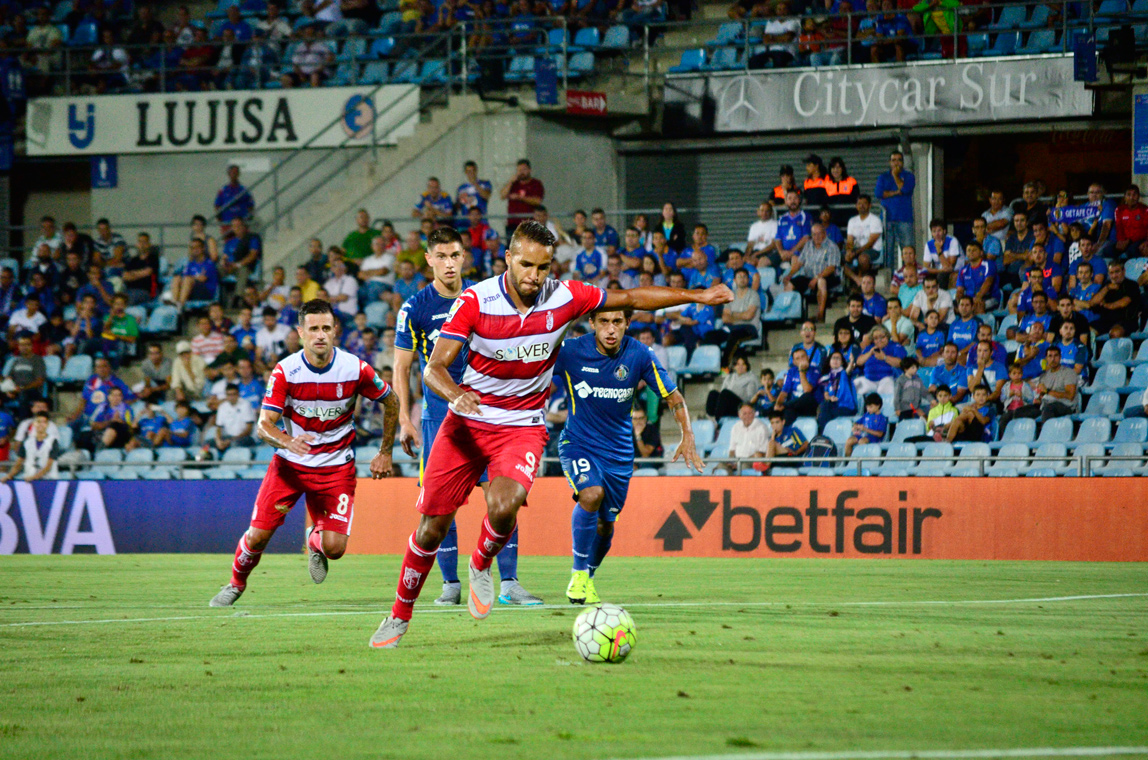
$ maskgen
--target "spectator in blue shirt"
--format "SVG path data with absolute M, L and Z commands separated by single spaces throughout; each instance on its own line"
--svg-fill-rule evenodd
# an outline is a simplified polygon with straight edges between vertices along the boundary
M 862 368 L 863 375 L 856 379 L 855 386 L 860 396 L 874 392 L 883 395 L 893 396 L 895 388 L 895 378 L 901 374 L 901 360 L 908 355 L 901 345 L 891 341 L 887 330 L 882 326 L 876 326 L 870 332 L 871 344 L 857 357 L 857 365 Z
M 254 211 L 254 202 L 253 198 L 247 189 L 239 183 L 240 169 L 235 165 L 228 165 L 227 172 L 229 180 L 218 192 L 214 203 L 217 218 L 225 233 L 233 219 L 248 219 Z
M 253 29 L 247 22 L 242 19 L 239 6 L 237 5 L 232 5 L 227 8 L 227 20 L 220 26 L 217 34 L 217 38 L 222 38 L 224 31 L 230 30 L 234 33 L 236 42 L 243 43 L 250 41 L 253 35 Z
M 868 272 L 861 277 L 861 294 L 863 301 L 863 313 L 868 315 L 879 321 L 883 320 L 887 313 L 887 302 L 884 296 L 880 295 L 875 288 L 875 276 Z
M 969 348 L 975 345 L 976 337 L 981 322 L 973 313 L 972 297 L 963 294 L 958 301 L 958 317 L 948 326 L 948 339 L 958 347 L 958 361 L 963 362 L 967 361 Z
M 1077 264 L 1076 277 L 1074 283 L 1069 292 L 1073 300 L 1074 309 L 1088 320 L 1090 325 L 1096 321 L 1099 315 L 1091 309 L 1091 303 L 1096 294 L 1100 291 L 1101 285 L 1095 282 L 1090 263 L 1082 261 Z
M 411 213 L 412 218 L 449 222 L 452 216 L 454 206 L 449 195 L 442 192 L 441 185 L 437 177 L 430 177 L 427 182 L 427 190 L 419 196 L 418 200 L 414 206 Z
M 854 447 L 859 444 L 870 443 L 878 443 L 884 440 L 888 427 L 888 418 L 881 413 L 883 405 L 882 396 L 876 393 L 869 393 L 864 397 L 865 407 L 865 414 L 856 420 L 853 426 L 852 435 L 847 440 L 845 446 L 845 456 L 850 456 Z
M 800 256 L 805 245 L 810 239 L 812 228 L 812 220 L 808 213 L 801 209 L 801 194 L 797 189 L 786 190 L 785 201 L 787 213 L 781 216 L 777 225 L 777 235 L 774 244 L 781 261 L 784 265 L 788 265 L 794 256 Z
M 947 327 L 940 322 L 940 314 L 935 310 L 930 310 L 926 313 L 924 323 L 925 327 L 916 335 L 916 348 L 919 361 L 922 367 L 934 367 L 940 361 L 942 348 L 948 339 Z
M 1023 378 L 1028 381 L 1036 380 L 1044 371 L 1043 361 L 1050 345 L 1045 339 L 1047 326 L 1039 322 L 1032 322 L 1025 334 L 1026 341 L 1019 344 L 1015 358 L 1015 362 L 1023 367 Z
M 456 191 L 455 201 L 456 205 L 456 217 L 466 217 L 470 208 L 477 208 L 484 218 L 486 214 L 489 199 L 492 193 L 492 183 L 488 180 L 479 179 L 477 163 L 471 160 L 464 163 L 465 182 L 459 185 Z
M 606 269 L 607 257 L 605 251 L 597 246 L 594 232 L 587 230 L 582 233 L 582 249 L 578 254 L 575 260 L 575 277 L 587 282 L 594 283 L 601 279 Z
M 715 316 L 713 307 L 701 304 L 690 304 L 678 312 L 670 312 L 669 318 L 681 326 L 671 332 L 677 341 L 687 348 L 687 360 L 692 354 L 699 341 L 713 330 Z
M 812 364 L 809 356 L 804 349 L 798 348 L 792 353 L 790 367 L 788 368 L 775 404 L 776 409 L 784 412 L 786 424 L 791 424 L 800 416 L 815 416 L 817 412 L 817 396 L 816 391 L 820 377 L 817 366 Z
M 169 293 L 165 294 L 181 311 L 188 301 L 210 301 L 216 299 L 218 292 L 219 274 L 215 263 L 206 257 L 204 244 L 202 240 L 194 239 L 189 242 L 189 259 L 180 274 L 172 278 Z
M 591 222 L 593 226 L 596 245 L 604 250 L 608 255 L 616 253 L 620 244 L 620 239 L 616 229 L 607 224 L 604 211 L 600 208 L 593 208 L 591 214 Z
M 839 417 L 852 416 L 857 413 L 857 400 L 853 380 L 848 373 L 848 359 L 839 351 L 833 350 L 829 356 L 827 373 L 819 378 L 817 391 L 818 409 L 817 413 L 818 431 L 823 431 L 828 422 Z
M 967 387 L 974 388 L 984 384 L 989 390 L 988 401 L 995 404 L 999 404 L 1001 400 L 1001 391 L 1008 379 L 1008 371 L 1004 363 L 996 360 L 993 354 L 994 348 L 992 342 L 986 340 L 976 344 L 975 350 L 970 351 L 971 364 L 966 368 Z M 1073 330 L 1072 323 L 1068 323 Z
M 723 280 L 721 270 L 709 260 L 704 250 L 700 249 L 694 249 L 691 258 L 691 264 L 689 268 L 683 268 L 682 272 L 687 276 L 687 288 L 692 289 L 705 289 Z
M 966 367 L 957 362 L 958 350 L 954 343 L 948 341 L 942 349 L 942 360 L 934 367 L 929 389 L 930 393 L 935 395 L 937 387 L 945 385 L 950 388 L 952 395 L 952 403 L 957 404 L 961 402 L 967 394 L 967 379 L 968 373 Z
M 732 248 L 727 251 L 727 261 L 721 268 L 721 278 L 723 283 L 732 290 L 735 284 L 735 276 L 738 271 L 745 271 L 749 279 L 749 286 L 751 290 L 756 291 L 760 289 L 760 276 L 756 270 L 744 264 L 744 254 L 736 248 Z
M 93 297 L 97 314 L 101 316 L 105 315 L 110 311 L 114 288 L 109 281 L 103 277 L 103 268 L 96 263 L 88 267 L 88 283 L 78 288 L 76 294 L 77 302 L 82 301 L 84 297 L 89 296 Z M 0 277 L 0 284 L 2 284 L 2 277 Z
M 1000 304 L 1001 294 L 994 262 L 984 259 L 984 251 L 981 244 L 975 240 L 966 245 L 967 264 L 958 271 L 956 282 L 957 298 L 968 295 L 972 300 L 974 314 L 983 314 L 996 308 Z
M 905 16 L 896 12 L 896 0 L 882 0 L 881 5 L 883 15 L 877 18 L 874 25 L 875 37 L 870 48 L 870 61 L 876 63 L 887 61 L 894 59 L 898 62 L 904 62 L 907 54 L 915 49 L 912 26 Z
M 885 215 L 884 224 L 883 252 L 889 250 L 891 256 L 900 251 L 903 246 L 916 245 L 912 199 L 915 187 L 915 176 L 904 168 L 904 154 L 900 151 L 894 151 L 890 156 L 890 171 L 878 176 L 875 187 L 875 194 L 884 209 Z
M 808 320 L 802 323 L 800 331 L 802 340 L 794 345 L 791 349 L 789 358 L 790 366 L 794 364 L 794 357 L 798 351 L 804 351 L 814 367 L 820 370 L 826 366 L 828 356 L 825 346 L 816 340 L 816 324 Z
M 178 401 L 175 406 L 175 417 L 170 419 L 168 424 L 169 434 L 169 445 L 186 448 L 195 445 L 198 432 L 197 426 L 192 418 L 192 410 L 190 404 L 185 401 Z
M 716 264 L 718 253 L 715 247 L 708 244 L 708 226 L 699 223 L 695 226 L 692 239 L 692 247 L 688 247 L 683 250 L 675 263 L 675 267 L 683 272 L 690 266 L 695 250 L 705 254 L 709 264 Z
M 989 442 L 991 438 L 991 424 L 996 415 L 996 408 L 989 400 L 990 391 L 986 385 L 982 384 L 975 387 L 973 393 L 973 400 L 951 423 L 946 437 L 949 443 L 959 440 L 974 442 Z
M 1086 235 L 1094 244 L 1097 254 L 1103 257 L 1109 255 L 1115 244 L 1115 213 L 1116 205 L 1114 201 L 1106 199 L 1104 187 L 1098 183 L 1094 183 L 1089 186 L 1088 193 L 1088 205 L 1090 209 L 1088 215 L 1082 220 L 1086 227 Z
M 793 467 L 800 466 L 800 459 L 809 450 L 809 442 L 798 428 L 786 424 L 785 416 L 782 412 L 775 410 L 769 414 L 771 429 L 771 435 L 765 453 L 766 458 L 783 457 L 790 457 L 796 460 L 792 463 L 779 463 L 772 466 L 779 467 Z M 754 464 L 754 469 L 766 470 L 770 468 L 770 463 Z

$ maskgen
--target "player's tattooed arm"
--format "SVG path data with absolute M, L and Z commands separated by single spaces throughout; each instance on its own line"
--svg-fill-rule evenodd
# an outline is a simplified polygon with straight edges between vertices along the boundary
M 697 303 L 715 306 L 733 301 L 733 292 L 722 283 L 704 290 L 693 290 L 653 286 L 636 288 L 625 290 L 611 290 L 607 291 L 603 310 L 615 310 L 623 308 L 631 308 L 638 311 L 651 311 L 691 303 Z
M 684 398 L 680 391 L 674 390 L 668 398 L 669 407 L 680 427 L 682 436 L 681 442 L 675 451 L 672 461 L 676 462 L 681 457 L 686 464 L 700 473 L 704 470 L 704 464 L 697 451 L 688 409 Z
M 393 467 L 392 458 L 392 452 L 399 421 L 399 412 L 400 404 L 396 393 L 388 393 L 382 400 L 383 406 L 383 429 L 380 450 L 371 461 L 370 470 L 373 480 L 388 477 L 392 474 Z
M 314 438 L 309 434 L 305 433 L 292 437 L 288 435 L 278 427 L 282 414 L 265 408 L 260 410 L 260 415 L 256 432 L 259 439 L 276 448 L 286 449 L 292 453 L 301 456 L 307 455 L 310 450 L 310 445 Z

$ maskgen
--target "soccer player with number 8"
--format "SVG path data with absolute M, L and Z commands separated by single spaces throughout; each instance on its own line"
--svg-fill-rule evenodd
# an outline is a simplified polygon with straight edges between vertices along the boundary
M 702 291 L 655 287 L 606 291 L 579 281 L 560 281 L 549 277 L 556 239 L 543 225 L 529 220 L 516 228 L 506 256 L 507 272 L 465 290 L 455 303 L 424 372 L 425 384 L 449 402 L 449 411 L 435 439 L 425 470 L 417 506 L 423 517 L 409 540 L 398 581 L 395 604 L 369 642 L 375 648 L 395 648 L 408 629 L 414 604 L 435 561 L 436 552 L 455 516 L 485 469 L 492 481 L 486 495 L 487 515 L 469 565 L 469 610 L 477 620 L 488 616 L 495 598 L 490 564 L 516 527 L 518 509 L 524 504 L 547 440 L 544 413 L 559 345 L 569 326 L 589 313 L 603 308 L 651 311 L 686 303 L 722 304 L 732 301 L 732 292 L 722 284 Z M 466 343 L 469 362 L 460 384 L 451 379 L 449 368 Z
M 351 354 L 334 347 L 339 329 L 330 303 L 316 299 L 305 303 L 299 312 L 297 330 L 304 349 L 280 361 L 271 374 L 264 397 L 257 430 L 258 437 L 277 449 L 257 495 L 250 527 L 240 539 L 234 558 L 231 580 L 211 600 L 210 607 L 230 607 L 245 591 L 247 580 L 276 529 L 281 526 L 290 510 L 303 495 L 313 525 L 307 534 L 310 576 L 316 584 L 325 581 L 329 560 L 343 556 L 352 525 L 356 477 L 353 414 L 358 396 L 384 402 L 383 434 L 379 453 L 372 460 L 369 468 L 374 479 L 390 476 L 392 468 L 391 454 L 398 425 L 398 401 L 390 386 L 377 375 L 372 367 Z M 278 427 L 282 419 L 285 430 Z

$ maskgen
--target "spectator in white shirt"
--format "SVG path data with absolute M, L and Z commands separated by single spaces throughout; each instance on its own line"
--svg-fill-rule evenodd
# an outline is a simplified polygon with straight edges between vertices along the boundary
M 270 308 L 265 308 L 262 315 L 263 326 L 256 334 L 256 343 L 257 361 L 269 372 L 278 361 L 278 357 L 284 349 L 287 336 L 291 331 L 287 326 L 277 321 L 277 312 Z
M 50 216 L 44 216 L 41 220 L 42 235 L 32 244 L 31 250 L 34 254 L 39 251 L 41 245 L 47 245 L 51 251 L 52 259 L 58 261 L 61 256 L 61 247 L 64 241 L 61 233 L 57 231 L 54 218 Z
M 273 42 L 280 42 L 290 38 L 292 31 L 290 23 L 281 14 L 281 7 L 276 2 L 267 2 L 267 18 L 256 22 L 256 29 L 262 32 L 264 38 Z
M 772 205 L 767 201 L 763 201 L 758 208 L 758 220 L 750 226 L 747 236 L 746 252 L 751 262 L 756 261 L 756 255 L 765 253 L 773 248 L 773 242 L 777 236 L 777 221 L 774 217 Z
M 391 292 L 395 283 L 396 257 L 386 249 L 386 242 L 382 236 L 373 237 L 370 244 L 372 254 L 359 262 L 358 280 L 362 283 L 358 291 L 358 297 L 366 304 L 379 300 L 383 294 Z M 329 283 L 326 290 L 331 290 Z
M 38 334 L 40 330 L 48 321 L 45 315 L 40 309 L 39 297 L 33 294 L 27 297 L 24 304 L 25 308 L 15 311 L 9 319 L 8 330 L 10 338 L 24 333 L 28 333 L 34 336 Z
M 230 383 L 226 390 L 226 398 L 217 408 L 215 416 L 216 425 L 214 442 L 217 450 L 222 452 L 233 446 L 242 447 L 256 445 L 251 433 L 255 420 L 254 408 L 240 397 L 238 385 Z
M 924 329 L 924 316 L 931 310 L 936 310 L 939 314 L 942 323 L 948 324 L 952 322 L 954 318 L 952 298 L 948 291 L 940 288 L 937 276 L 930 274 L 925 277 L 923 288 L 913 299 L 910 311 L 910 319 L 918 329 Z
M 775 10 L 776 17 L 769 20 L 765 26 L 762 40 L 766 45 L 766 50 L 753 56 L 749 62 L 749 69 L 765 68 L 766 62 L 772 62 L 774 68 L 785 68 L 796 58 L 798 47 L 798 38 L 801 33 L 801 24 L 797 18 L 789 16 L 789 4 L 785 1 L 777 3 Z
M 876 273 L 876 267 L 882 259 L 883 243 L 883 225 L 877 215 L 871 213 L 871 197 L 866 194 L 860 194 L 856 203 L 858 214 L 850 219 L 847 224 L 844 257 L 844 273 L 859 287 L 861 276 L 867 273 Z
M 330 301 L 338 316 L 345 321 L 351 320 L 358 311 L 358 283 L 355 278 L 347 274 L 345 262 L 340 259 L 335 259 L 330 267 L 332 275 L 324 284 L 324 289 L 328 293 Z
M 314 87 L 320 87 L 328 74 L 328 68 L 334 59 L 334 52 L 328 42 L 316 38 L 317 30 L 314 25 L 307 25 L 302 28 L 303 39 L 294 50 L 291 61 L 292 71 L 283 75 L 282 80 L 283 87 L 293 87 L 307 83 Z
M 987 224 L 988 233 L 994 237 L 1003 245 L 1007 237 L 1012 221 L 1013 213 L 1010 207 L 1005 204 L 1003 191 L 996 190 L 990 193 L 990 208 L 981 214 Z
M 763 456 L 770 437 L 769 431 L 763 422 L 757 418 L 752 404 L 744 403 L 739 408 L 738 414 L 739 424 L 735 424 L 731 432 L 728 454 L 729 458 L 745 459 Z M 733 462 L 725 465 L 731 472 L 737 468 Z

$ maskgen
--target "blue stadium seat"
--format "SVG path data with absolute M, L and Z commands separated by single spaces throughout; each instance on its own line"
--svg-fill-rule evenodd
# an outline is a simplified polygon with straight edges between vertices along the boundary
M 1016 477 L 1028 470 L 1028 460 L 1020 461 L 996 461 L 988 468 L 987 473 L 990 477 Z M 997 454 L 998 457 L 1026 457 L 1030 454 L 1028 444 L 1018 443 L 1010 443 L 1001 447 Z
M 376 61 L 365 64 L 358 82 L 363 85 L 378 85 L 386 83 L 390 77 L 390 64 L 382 61 Z
M 1027 12 L 1026 6 L 1022 4 L 1004 5 L 997 20 L 989 24 L 988 28 L 994 31 L 1020 29 L 1026 20 Z
M 387 326 L 387 315 L 389 311 L 389 305 L 380 301 L 368 303 L 363 310 L 367 318 L 368 325 L 377 329 L 381 329 Z
M 143 324 L 143 332 L 147 334 L 174 334 L 178 331 L 179 321 L 179 312 L 174 306 L 163 304 L 155 308 Z
M 703 70 L 709 71 L 714 70 L 731 70 L 739 67 L 739 54 L 740 48 L 729 46 L 716 48 L 708 63 L 703 66 Z
M 777 282 L 777 270 L 773 267 L 767 264 L 762 264 L 757 267 L 760 281 L 759 287 L 761 291 L 766 291 Z
M 1128 338 L 1115 338 L 1105 342 L 1097 360 L 1093 362 L 1093 366 L 1098 366 L 1111 363 L 1124 363 L 1131 360 L 1133 352 L 1133 342 Z
M 68 384 L 75 383 L 82 385 L 90 377 L 93 372 L 93 361 L 91 357 L 85 354 L 77 354 L 69 358 L 60 376 L 60 382 Z
M 141 327 L 147 323 L 148 319 L 148 312 L 145 306 L 135 305 L 137 306 L 128 306 L 125 310 L 125 314 L 135 317 L 137 324 Z
M 1095 21 L 1102 23 L 1112 23 L 1121 21 L 1121 17 L 1128 13 L 1128 5 L 1126 0 L 1103 0 L 1095 13 Z
M 1020 43 L 1021 32 L 1013 32 L 1009 31 L 999 33 L 994 41 L 993 46 L 989 49 L 985 51 L 984 55 L 989 56 L 1006 56 L 1013 55 Z
M 1140 342 L 1138 349 L 1134 357 L 1125 364 L 1129 366 L 1136 366 L 1142 364 L 1148 364 L 1148 338 Z
M 416 83 L 423 85 L 434 84 L 441 84 L 447 81 L 446 61 L 442 59 L 432 59 L 423 61 Z
M 1051 468 L 1059 474 L 1075 468 L 1074 464 L 1067 458 L 1067 446 L 1062 442 L 1052 442 L 1042 444 L 1036 447 L 1033 453 L 1035 458 L 1030 465 L 1035 468 Z M 1057 458 L 1052 460 L 1047 458 Z
M 352 86 L 357 83 L 359 72 L 359 64 L 352 61 L 345 61 L 338 64 L 335 73 L 330 81 L 331 86 Z
M 1032 10 L 1031 14 L 1028 19 L 1020 24 L 1020 28 L 1042 30 L 1047 24 L 1052 10 L 1046 5 L 1037 5 Z
M 1027 477 L 1057 477 L 1057 472 L 1051 468 L 1031 468 L 1026 474 Z
M 894 431 L 892 442 L 897 443 L 904 442 L 907 438 L 924 435 L 926 431 L 925 421 L 918 418 L 906 420 L 898 422 Z
M 143 468 L 139 476 L 145 480 L 172 480 L 174 475 L 172 467 L 166 467 L 156 466 L 158 467 Z
M 949 443 L 941 443 L 935 442 L 926 444 L 923 449 L 921 462 L 914 471 L 915 476 L 943 477 L 948 474 L 953 465 L 954 447 Z
M 189 455 L 186 449 L 175 447 L 166 446 L 159 448 L 156 452 L 158 463 L 173 464 L 180 464 L 188 461 Z
M 1053 52 L 1059 49 L 1057 42 L 1055 29 L 1039 29 L 1031 32 L 1025 44 L 1018 48 L 1016 52 L 1020 54 L 1031 55 L 1043 54 Z
M 684 346 L 671 346 L 666 348 L 667 360 L 667 364 L 666 369 L 672 372 L 677 373 L 681 371 L 686 365 L 687 352 Z
M 817 429 L 817 422 L 815 418 L 811 417 L 799 417 L 794 422 L 793 427 L 800 431 L 807 441 L 812 439 L 818 434 Z
M 678 374 L 687 378 L 711 376 L 721 372 L 721 352 L 720 347 L 713 345 L 703 345 L 697 347 L 686 366 Z
M 890 445 L 881 464 L 873 471 L 883 476 L 897 476 L 901 477 L 910 475 L 916 468 L 916 462 L 900 461 L 887 461 L 892 458 L 916 457 L 918 453 L 916 444 L 904 442 L 895 442 Z
M 633 475 L 637 477 L 655 477 L 660 476 L 660 472 L 657 468 L 649 467 L 644 467 L 642 468 L 635 469 Z
M 1130 259 L 1125 263 L 1125 277 L 1136 282 L 1140 276 L 1148 267 L 1148 258 L 1139 257 Z M 1145 7 L 1148 8 L 1148 0 L 1144 0 Z
M 1003 317 L 999 326 L 996 332 L 996 340 L 1001 341 L 1006 340 L 1007 336 L 1007 330 L 1010 328 L 1016 328 L 1018 321 L 1015 314 L 1008 314 Z
M 79 22 L 68 40 L 69 45 L 75 47 L 90 47 L 99 44 L 99 29 L 96 21 L 86 18 Z
M 832 420 L 826 424 L 823 434 L 831 440 L 841 449 L 847 440 L 851 435 L 853 419 L 848 417 L 842 417 Z
M 630 29 L 627 26 L 619 24 L 608 28 L 605 35 L 602 40 L 601 47 L 605 49 L 624 49 L 629 48 L 631 41 Z
M 1106 444 L 1111 438 L 1111 423 L 1107 418 L 1095 417 L 1083 420 L 1074 440 L 1068 444 L 1070 448 L 1076 448 L 1083 444 L 1094 443 Z
M 1138 445 L 1148 442 L 1148 418 L 1127 418 L 1119 421 L 1115 434 L 1112 438 L 1112 443 L 1116 444 L 1133 443 Z
M 419 75 L 419 61 L 407 60 L 396 62 L 393 68 L 390 80 L 392 83 L 409 84 L 414 84 Z
M 505 74 L 505 80 L 516 82 L 531 80 L 534 74 L 534 56 L 521 55 L 513 57 Z
M 1144 406 L 1142 402 L 1142 395 L 1132 393 L 1127 396 L 1122 409 L 1122 417 L 1130 417 L 1140 416 L 1143 412 Z
M 52 22 L 56 24 L 63 24 L 74 7 L 72 0 L 62 0 L 55 5 L 52 17 Z
M 858 471 L 858 462 L 861 462 L 861 473 L 866 476 L 873 474 L 874 470 L 880 466 L 883 455 L 880 444 L 860 444 L 855 446 L 850 456 L 850 461 L 837 467 L 838 474 L 849 476 L 855 476 Z M 775 469 L 787 469 L 785 468 L 771 468 Z
M 242 470 L 253 461 L 253 450 L 245 447 L 231 447 L 225 451 L 221 461 L 220 467 L 234 471 Z
M 686 464 L 679 462 L 677 463 L 671 463 L 664 468 L 664 474 L 667 476 L 693 476 L 698 474 Z
M 703 450 L 715 441 L 716 425 L 711 419 L 701 419 L 692 422 L 692 429 L 697 447 L 701 450 Z
M 576 76 L 580 76 L 592 73 L 595 67 L 595 58 L 594 53 L 586 51 L 574 53 L 570 56 L 568 68 L 568 76 L 572 77 Z
M 262 480 L 266 474 L 267 470 L 266 466 L 257 465 L 244 468 L 238 471 L 239 478 L 245 480 Z
M 556 28 L 548 30 L 547 39 L 547 45 L 540 46 L 539 53 L 544 54 L 562 52 L 565 46 L 568 50 L 568 33 L 566 28 Z
M 1072 415 L 1072 419 L 1077 421 L 1093 417 L 1107 417 L 1117 414 L 1120 404 L 1120 396 L 1114 390 L 1103 390 L 1095 393 L 1090 396 L 1084 412 Z
M 67 425 L 58 426 L 59 435 L 58 442 L 61 450 L 66 452 L 72 448 L 74 432 L 72 428 Z M 84 455 L 86 456 L 87 452 L 83 451 Z
M 377 31 L 385 34 L 389 34 L 394 32 L 402 22 L 402 12 L 398 11 L 392 11 L 386 13 L 381 17 Z
M 1125 385 L 1127 374 L 1126 368 L 1120 364 L 1106 364 L 1098 368 L 1091 384 L 1080 391 L 1085 394 L 1090 394 L 1100 390 L 1108 389 L 1115 390 L 1122 389 Z
M 1044 423 L 1041 429 L 1040 434 L 1036 441 L 1037 445 L 1048 443 L 1055 443 L 1068 444 L 1072 438 L 1073 427 L 1071 419 L 1067 417 L 1063 417 L 1050 420 Z
M 679 64 L 673 66 L 669 69 L 669 73 L 687 73 L 701 70 L 706 61 L 706 53 L 704 49 L 691 49 L 683 52 L 681 56 Z
M 1010 422 L 999 442 L 1000 444 L 1021 443 L 1028 445 L 1033 443 L 1036 437 L 1036 419 L 1018 418 Z
M 727 45 L 736 41 L 741 37 L 744 30 L 743 24 L 738 22 L 726 22 L 721 24 L 715 38 L 706 44 L 714 47 Z
M 795 291 L 783 291 L 777 295 L 776 299 L 770 309 L 762 317 L 763 323 L 776 323 L 800 320 L 803 315 L 803 303 L 801 294 Z
M 599 47 L 600 41 L 600 33 L 597 27 L 589 26 L 578 30 L 574 37 L 573 42 L 568 48 L 569 52 L 580 51 Z
M 238 478 L 238 473 L 236 469 L 221 467 L 213 467 L 208 469 L 203 473 L 207 480 L 233 480 Z
M 93 461 L 94 465 L 91 471 L 99 473 L 102 478 L 112 477 L 117 473 L 123 460 L 123 451 L 119 449 L 103 449 L 97 451 Z
M 991 455 L 991 451 L 987 443 L 979 442 L 964 443 L 956 462 L 956 466 L 949 473 L 951 477 L 978 477 L 987 472 L 990 466 L 988 462 L 984 463 L 983 470 L 979 460 L 985 459 Z
M 366 38 L 360 37 L 352 37 L 347 39 L 342 45 L 342 47 L 335 60 L 340 63 L 349 62 L 354 62 L 367 55 L 367 42 Z
M 186 480 L 202 480 L 206 479 L 205 472 L 203 469 L 183 468 L 179 472 L 179 479 Z
M 724 457 L 728 455 L 731 436 L 732 431 L 735 425 L 740 424 L 739 418 L 729 418 L 721 422 L 717 436 L 713 443 L 708 446 L 708 452 L 712 452 L 713 456 Z
M 1148 364 L 1136 366 L 1133 370 L 1131 377 L 1128 381 L 1126 386 L 1121 387 L 1117 390 L 1121 393 L 1131 393 L 1139 395 L 1148 385 Z M 1120 365 L 1121 377 L 1123 377 L 1124 367 Z
M 1111 467 L 1129 468 L 1138 474 L 1143 474 L 1144 465 L 1143 454 L 1143 447 L 1141 443 L 1130 443 L 1120 443 L 1113 446 L 1111 454 L 1116 457 L 1140 457 L 1140 459 L 1133 461 L 1120 461 L 1110 462 L 1105 465 L 1106 470 Z
M 0 373 L 4 376 L 10 375 L 12 367 L 15 363 L 16 359 L 16 355 L 10 355 L 5 361 L 1 370 L 0 368 Z

